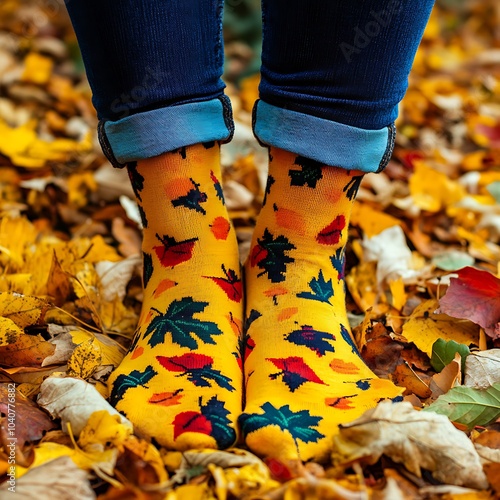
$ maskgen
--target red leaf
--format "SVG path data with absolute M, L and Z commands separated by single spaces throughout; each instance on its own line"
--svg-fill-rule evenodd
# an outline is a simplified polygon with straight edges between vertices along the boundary
M 250 261 L 251 267 L 255 267 L 257 265 L 264 259 L 267 257 L 268 253 L 267 249 L 263 248 L 259 245 L 255 245 L 251 251 L 250 257 Z
M 344 215 L 339 215 L 328 225 L 319 232 L 316 239 L 320 244 L 329 245 L 336 245 L 340 240 L 341 236 L 341 232 L 345 227 L 346 223 Z
M 186 353 L 182 355 L 170 357 L 158 356 L 156 358 L 163 367 L 169 371 L 176 372 L 184 372 L 188 370 L 208 368 L 213 364 L 213 358 L 202 354 L 190 353 Z
M 449 287 L 444 297 L 440 299 L 440 308 L 437 312 L 446 314 L 456 318 L 467 319 L 481 326 L 489 336 L 495 339 L 500 338 L 500 280 L 491 273 L 470 267 L 466 267 L 456 272 L 459 278 L 451 278 Z
M 191 259 L 194 246 L 198 238 L 194 238 L 178 242 L 172 237 L 165 236 L 163 239 L 159 238 L 163 244 L 158 246 L 153 247 L 163 267 L 172 267 Z
M 212 424 L 205 416 L 200 413 L 193 411 L 188 411 L 177 414 L 173 422 L 174 426 L 174 439 L 176 439 L 182 434 L 186 432 L 195 432 L 207 435 L 210 435 L 212 431 Z
M 294 356 L 286 358 L 266 358 L 267 360 L 272 362 L 277 368 L 282 370 L 285 372 L 297 374 L 308 381 L 321 384 L 325 384 L 308 365 L 304 363 L 303 358 Z
M 243 289 L 242 288 L 242 282 L 234 270 L 225 268 L 224 263 L 221 267 L 225 277 L 205 276 L 203 278 L 209 278 L 219 286 L 226 294 L 229 299 L 238 303 L 241 302 L 242 298 Z

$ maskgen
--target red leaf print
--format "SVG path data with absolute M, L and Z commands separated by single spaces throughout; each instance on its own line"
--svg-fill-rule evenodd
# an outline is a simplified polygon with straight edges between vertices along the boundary
M 191 259 L 194 246 L 198 238 L 194 238 L 178 242 L 173 237 L 165 236 L 162 238 L 157 234 L 157 238 L 161 241 L 162 245 L 153 247 L 163 267 L 173 267 L 181 263 Z
M 340 241 L 341 235 L 341 231 L 345 228 L 346 222 L 344 215 L 339 215 L 328 225 L 319 232 L 316 238 L 319 244 L 328 245 L 336 245 Z
M 264 259 L 268 256 L 268 250 L 264 248 L 259 245 L 255 245 L 251 251 L 250 257 L 250 261 L 251 267 L 255 267 L 256 266 Z
M 489 272 L 480 270 L 470 267 L 466 267 L 456 272 L 459 278 L 451 278 L 449 287 L 444 297 L 439 300 L 440 306 L 438 313 L 443 313 L 456 318 L 467 319 L 483 327 L 486 333 L 494 339 L 500 338 L 500 279 Z
M 156 356 L 156 358 L 163 367 L 169 371 L 176 372 L 183 372 L 187 370 L 209 368 L 213 363 L 213 358 L 202 354 L 190 353 L 186 353 L 180 356 L 167 357 L 161 356 Z
M 317 383 L 321 384 L 325 384 L 307 364 L 302 360 L 304 359 L 300 357 L 292 356 L 293 357 L 281 358 L 266 358 L 267 360 L 272 362 L 277 368 L 283 370 L 284 372 L 296 374 L 308 381 Z
M 205 276 L 203 277 L 208 278 L 215 282 L 226 294 L 230 300 L 238 303 L 241 302 L 243 290 L 242 289 L 242 281 L 238 277 L 235 271 L 231 269 L 226 270 L 225 266 L 222 264 L 222 270 L 226 277 L 225 278 L 219 277 Z
M 174 439 L 176 439 L 182 434 L 186 432 L 195 432 L 210 435 L 212 431 L 212 424 L 205 416 L 198 412 L 192 411 L 188 411 L 177 414 L 173 422 L 174 428 Z

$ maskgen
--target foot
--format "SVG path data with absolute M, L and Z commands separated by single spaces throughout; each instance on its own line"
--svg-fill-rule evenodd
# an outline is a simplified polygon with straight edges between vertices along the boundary
M 362 173 L 324 165 L 279 149 L 271 148 L 269 174 L 264 204 L 255 229 L 249 258 L 245 265 L 247 312 L 245 339 L 246 349 L 244 366 L 246 405 L 239 422 L 247 445 L 256 454 L 287 460 L 322 460 L 329 454 L 332 436 L 336 433 L 339 424 L 351 421 L 382 399 L 398 396 L 402 391 L 389 381 L 377 378 L 362 360 L 351 337 L 345 306 L 344 252 L 351 209 L 362 178 Z
M 239 341 L 242 319 L 242 293 L 236 237 L 229 220 L 219 180 L 219 144 L 211 143 L 192 146 L 127 165 L 143 220 L 144 294 L 142 310 L 134 342 L 125 358 L 109 379 L 110 399 L 113 405 L 130 419 L 139 433 L 155 438 L 158 443 L 171 449 L 184 450 L 194 448 L 227 448 L 236 441 L 236 420 L 241 410 L 241 395 L 242 379 Z

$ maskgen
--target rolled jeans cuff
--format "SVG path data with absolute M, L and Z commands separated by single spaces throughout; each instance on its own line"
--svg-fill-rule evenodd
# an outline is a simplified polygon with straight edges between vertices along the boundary
M 160 108 L 131 115 L 116 121 L 100 121 L 98 128 L 98 135 L 102 150 L 113 166 L 120 168 L 125 166 L 127 162 L 149 158 L 193 144 L 215 141 L 229 142 L 234 132 L 234 125 L 230 102 L 226 95 L 208 101 L 194 102 Z
M 253 114 L 253 129 L 256 137 L 262 145 L 277 147 L 317 161 L 325 165 L 335 166 L 351 170 L 360 170 L 364 172 L 380 172 L 386 167 L 392 155 L 395 139 L 395 128 L 393 124 L 378 130 L 368 130 L 355 127 L 306 114 L 274 106 L 260 100 L 255 103 Z

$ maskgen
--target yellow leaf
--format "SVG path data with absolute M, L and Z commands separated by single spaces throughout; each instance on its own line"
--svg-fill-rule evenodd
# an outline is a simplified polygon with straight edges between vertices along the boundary
M 47 308 L 47 303 L 43 300 L 39 298 L 10 292 L 2 292 L 0 295 L 0 316 L 10 318 L 15 324 L 21 328 L 36 324 L 42 315 L 43 310 Z
M 401 277 L 399 279 L 390 281 L 389 285 L 392 297 L 392 306 L 396 309 L 400 311 L 406 303 L 407 297 L 403 280 Z
M 451 205 L 461 200 L 466 194 L 465 188 L 442 173 L 428 166 L 422 161 L 415 160 L 415 173 L 410 177 L 409 184 L 410 192 L 416 205 L 422 209 L 431 212 L 437 212 L 444 207 Z
M 93 339 L 87 340 L 89 341 L 84 342 L 76 347 L 68 361 L 68 376 L 81 378 L 85 380 L 91 377 L 96 370 L 101 366 L 101 352 L 99 346 L 94 343 Z
M 27 471 L 58 458 L 62 456 L 69 456 L 79 468 L 90 471 L 93 470 L 97 473 L 103 473 L 106 475 L 112 475 L 118 454 L 118 451 L 115 447 L 104 451 L 85 451 L 78 448 L 72 448 L 58 443 L 48 442 L 43 442 L 35 447 L 34 452 L 34 460 L 28 469 L 17 465 L 17 477 L 24 475 Z
M 444 314 L 435 314 L 434 311 L 438 309 L 439 305 L 438 301 L 434 299 L 430 299 L 417 306 L 408 321 L 403 325 L 402 334 L 408 341 L 412 342 L 422 351 L 426 353 L 430 357 L 432 353 L 432 346 L 436 340 L 440 339 L 449 340 L 454 340 L 459 343 L 467 345 L 473 344 L 477 345 L 479 338 L 478 326 L 469 321 L 463 320 L 459 321 Z
M 71 175 L 68 180 L 68 187 L 69 203 L 79 208 L 85 207 L 88 203 L 88 194 L 97 190 L 97 185 L 92 172 L 87 171 L 85 172 Z
M 377 303 L 378 299 L 376 269 L 377 264 L 374 262 L 362 262 L 362 263 L 354 267 L 346 277 L 346 283 L 353 298 L 360 309 L 365 311 Z
M 160 453 L 152 444 L 140 439 L 135 436 L 130 435 L 123 444 L 125 448 L 132 452 L 137 458 L 151 466 L 156 473 L 159 483 L 165 482 L 168 478 L 168 475 Z
M 98 309 L 99 318 L 96 318 L 105 333 L 111 332 L 115 332 L 132 336 L 136 328 L 138 319 L 136 314 L 132 309 L 128 309 L 123 303 L 119 297 L 115 297 L 113 301 L 108 302 L 100 301 Z
M 125 353 L 125 351 L 123 347 L 115 341 L 105 335 L 97 333 L 92 333 L 80 330 L 77 330 L 69 332 L 72 338 L 72 342 L 78 346 L 87 342 L 91 341 L 99 351 L 99 355 L 101 360 L 100 364 L 103 366 L 110 365 L 117 367 L 123 358 Z
M 3 217 L 0 222 L 0 264 L 4 266 L 8 265 L 11 272 L 21 271 L 26 272 L 23 268 L 25 248 L 35 242 L 38 234 L 34 226 L 24 217 L 13 218 Z
M 86 425 L 80 434 L 78 444 L 81 448 L 85 449 L 89 446 L 97 444 L 107 448 L 110 444 L 116 447 L 122 447 L 132 431 L 130 427 L 122 424 L 119 415 L 112 415 L 105 410 L 100 410 L 91 414 Z
M 43 85 L 49 81 L 53 67 L 53 60 L 37 53 L 31 52 L 26 57 L 24 62 L 25 66 L 24 71 L 22 76 L 22 80 L 33 83 Z
M 24 333 L 10 318 L 0 317 L 0 346 L 8 345 L 13 343 Z
M 191 500 L 195 499 L 204 500 L 218 500 L 213 493 L 209 487 L 208 483 L 205 482 L 200 484 L 191 484 L 183 485 L 179 487 L 175 490 L 175 495 L 176 500 Z
M 351 218 L 351 223 L 356 226 L 359 226 L 367 237 L 371 237 L 376 235 L 387 229 L 396 225 L 401 225 L 401 221 L 385 213 L 375 209 L 369 205 L 360 202 L 356 202 L 353 207 Z

